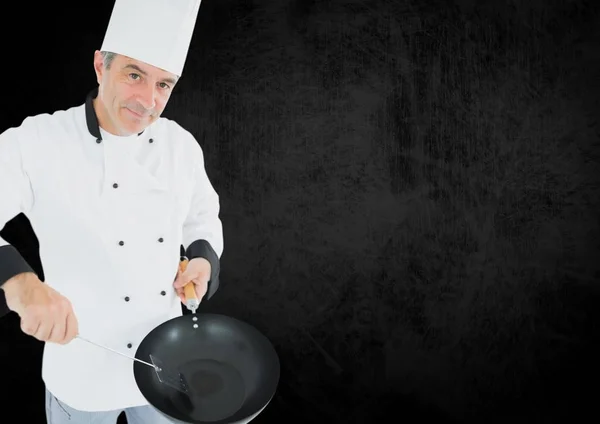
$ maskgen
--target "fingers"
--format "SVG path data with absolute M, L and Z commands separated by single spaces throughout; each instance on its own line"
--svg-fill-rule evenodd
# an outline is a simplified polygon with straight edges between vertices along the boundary
M 21 330 L 26 334 L 32 336 L 34 336 L 37 332 L 41 322 L 37 317 L 38 316 L 28 316 L 25 318 L 21 319 Z
M 67 316 L 66 324 L 65 343 L 68 343 L 76 337 L 79 333 L 78 322 L 73 311 L 71 311 Z
M 189 281 L 188 273 L 186 274 L 179 268 L 175 279 L 173 285 L 174 289 L 182 304 L 186 304 L 185 296 L 184 287 Z
M 21 321 L 21 327 L 23 332 L 28 335 L 32 336 L 41 341 L 46 341 L 50 335 L 53 327 L 53 323 L 52 320 L 46 318 L 45 310 L 38 307 L 28 308 Z
M 65 338 L 66 329 L 66 325 L 67 315 L 63 315 L 60 310 L 55 316 L 54 323 L 50 330 L 47 341 L 62 344 Z
M 190 273 L 184 272 L 186 273 L 179 273 L 174 283 L 174 287 L 177 289 L 181 289 L 191 281 L 192 281 L 193 277 L 194 276 Z
M 53 322 L 52 322 L 48 320 L 44 320 L 42 319 L 39 326 L 37 330 L 33 335 L 35 338 L 41 341 L 47 341 L 50 336 L 53 326 Z
M 23 332 L 41 341 L 62 344 L 69 343 L 78 333 L 78 323 L 69 301 L 63 297 L 50 295 L 45 304 L 39 304 L 29 307 L 25 312 L 21 321 L 21 328 Z
M 183 288 L 175 288 L 175 291 L 178 296 L 183 303 L 184 301 L 184 292 Z
M 47 341 L 60 344 L 66 343 L 67 323 L 69 315 L 72 313 L 71 304 L 66 298 L 60 296 L 57 298 L 53 298 L 54 302 L 48 307 L 47 312 L 48 316 L 46 318 L 51 325 L 50 333 L 48 335 Z

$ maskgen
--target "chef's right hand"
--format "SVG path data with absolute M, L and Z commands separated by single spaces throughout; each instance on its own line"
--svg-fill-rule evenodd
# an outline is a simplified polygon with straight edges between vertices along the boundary
M 22 273 L 8 280 L 2 287 L 5 292 L 7 307 L 19 315 L 21 320 L 21 328 L 23 332 L 34 337 L 40 341 L 67 344 L 78 335 L 78 323 L 71 304 L 68 299 L 46 284 L 40 281 L 34 273 Z

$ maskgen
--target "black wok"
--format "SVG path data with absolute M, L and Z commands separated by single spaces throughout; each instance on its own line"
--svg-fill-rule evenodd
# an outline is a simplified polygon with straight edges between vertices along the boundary
M 153 329 L 142 341 L 134 357 L 150 363 L 150 354 L 159 357 L 167 368 L 181 372 L 188 383 L 189 393 L 182 393 L 160 382 L 154 369 L 134 360 L 134 377 L 141 392 L 148 402 L 160 413 L 174 423 L 205 424 L 222 424 L 247 423 L 259 414 L 267 405 L 275 394 L 280 374 L 280 365 L 278 355 L 268 339 L 252 326 L 234 318 L 218 314 L 201 313 L 184 315 L 170 320 Z

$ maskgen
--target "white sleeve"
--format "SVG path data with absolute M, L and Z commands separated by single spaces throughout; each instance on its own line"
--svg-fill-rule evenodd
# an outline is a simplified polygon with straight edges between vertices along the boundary
M 22 150 L 22 141 L 27 132 L 23 127 L 12 127 L 0 134 L 0 229 L 4 228 L 7 222 L 11 220 L 21 213 L 27 215 L 33 206 L 34 196 L 28 175 Z M 23 272 L 34 272 L 18 251 L 0 236 L 0 286 L 14 276 Z
M 219 217 L 220 207 L 219 197 L 208 177 L 205 167 L 204 157 L 201 147 L 198 145 L 195 151 L 195 165 L 193 181 L 193 195 L 188 214 L 183 226 L 183 245 L 187 256 L 190 260 L 197 257 L 203 257 L 211 263 L 211 275 L 205 299 L 209 299 L 216 291 L 219 285 L 220 260 L 224 247 L 222 222 Z

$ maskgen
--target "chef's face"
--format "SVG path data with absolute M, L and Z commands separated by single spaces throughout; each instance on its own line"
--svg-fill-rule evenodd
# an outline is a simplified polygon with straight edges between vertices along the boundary
M 107 131 L 116 135 L 127 136 L 141 132 L 149 125 L 158 119 L 166 106 L 172 91 L 178 79 L 176 75 L 161 69 L 122 55 L 116 55 L 108 69 L 104 66 L 102 54 L 96 50 L 94 60 L 94 65 L 99 87 L 99 95 L 95 102 L 96 110 L 100 125 Z

